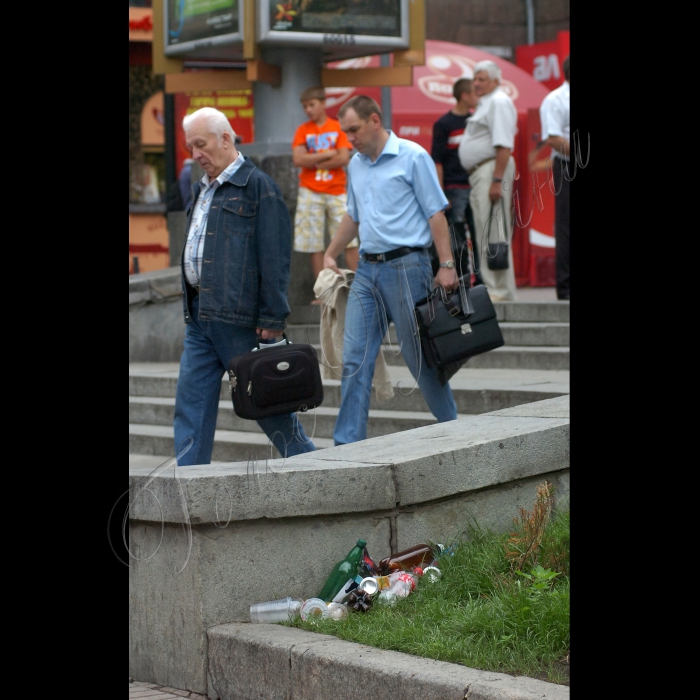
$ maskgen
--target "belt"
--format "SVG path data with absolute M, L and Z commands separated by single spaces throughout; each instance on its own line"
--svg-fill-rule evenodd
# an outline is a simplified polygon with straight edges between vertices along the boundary
M 188 281 L 188 286 L 192 289 L 194 294 L 192 295 L 198 295 L 200 292 L 200 287 L 199 285 L 195 286 L 191 285 Z
M 405 246 L 383 253 L 376 254 L 372 253 L 364 253 L 362 256 L 363 260 L 370 263 L 387 262 L 414 252 L 421 252 L 426 249 L 422 247 L 409 247 Z
M 495 156 L 484 160 L 477 164 L 467 171 L 469 175 L 473 174 L 478 168 L 487 163 L 493 160 L 495 160 Z

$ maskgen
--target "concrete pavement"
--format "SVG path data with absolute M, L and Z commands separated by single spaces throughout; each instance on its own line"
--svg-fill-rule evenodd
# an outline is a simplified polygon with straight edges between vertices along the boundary
M 129 700 L 182 700 L 182 698 L 188 698 L 192 700 L 210 700 L 207 696 L 191 692 L 160 686 L 153 684 L 129 680 Z

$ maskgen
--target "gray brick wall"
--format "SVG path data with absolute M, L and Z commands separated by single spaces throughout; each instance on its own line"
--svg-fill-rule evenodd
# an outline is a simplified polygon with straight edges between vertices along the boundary
M 499 46 L 510 46 L 515 56 L 515 47 L 527 43 L 527 21 L 525 0 L 426 0 L 426 39 L 445 41 L 476 46 L 494 45 Z M 555 40 L 559 31 L 570 29 L 570 0 L 533 0 L 535 19 L 535 42 Z

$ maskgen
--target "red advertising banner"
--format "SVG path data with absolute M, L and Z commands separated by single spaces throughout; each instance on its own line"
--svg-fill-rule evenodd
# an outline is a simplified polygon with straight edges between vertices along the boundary
M 562 70 L 563 61 L 570 53 L 570 31 L 559 31 L 556 41 L 552 41 L 520 46 L 516 48 L 516 65 L 528 73 L 537 81 L 543 84 L 550 91 L 560 86 L 564 81 Z
M 240 137 L 243 144 L 250 143 L 254 141 L 254 119 L 253 92 L 249 89 L 237 90 L 199 91 L 187 93 L 178 93 L 174 94 L 175 110 L 175 149 L 176 171 L 179 175 L 185 158 L 191 157 L 186 145 L 182 121 L 185 116 L 194 112 L 203 107 L 214 107 L 226 115 L 235 133 Z

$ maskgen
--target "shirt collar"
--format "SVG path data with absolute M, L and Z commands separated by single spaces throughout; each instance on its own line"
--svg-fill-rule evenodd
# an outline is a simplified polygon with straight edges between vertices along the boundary
M 389 136 L 382 150 L 376 160 L 375 163 L 379 161 L 383 155 L 399 155 L 399 139 L 391 129 L 387 129 Z M 372 162 L 368 154 L 358 154 L 364 160 L 371 164 Z
M 486 95 L 482 96 L 479 101 L 479 104 L 483 103 L 485 104 L 489 102 L 496 94 L 502 91 L 501 85 L 497 85 L 494 89 Z
M 205 189 L 216 182 L 217 186 L 232 176 L 244 162 L 244 156 L 239 152 L 237 158 L 213 180 L 210 182 L 208 174 L 205 173 L 201 181 Z

